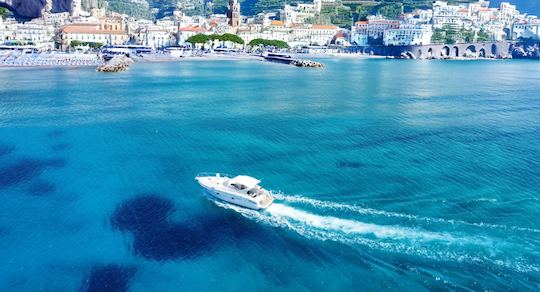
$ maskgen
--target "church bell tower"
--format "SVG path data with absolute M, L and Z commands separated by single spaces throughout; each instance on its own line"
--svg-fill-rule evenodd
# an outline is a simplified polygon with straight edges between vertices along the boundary
M 229 9 L 227 15 L 229 21 L 229 25 L 233 27 L 238 27 L 240 20 L 240 5 L 238 1 L 236 0 L 229 0 Z

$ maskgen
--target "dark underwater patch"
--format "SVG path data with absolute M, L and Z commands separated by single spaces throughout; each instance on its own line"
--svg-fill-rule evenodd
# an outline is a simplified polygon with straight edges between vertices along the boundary
M 56 144 L 52 145 L 50 149 L 53 151 L 63 151 L 68 149 L 72 147 L 71 146 L 69 143 L 58 143 L 60 144 Z
M 0 158 L 7 155 L 11 154 L 15 149 L 15 147 L 11 145 L 4 144 L 0 144 Z
M 175 209 L 173 202 L 157 195 L 149 194 L 145 194 L 120 204 L 112 217 L 111 224 L 115 229 L 131 232 L 134 236 L 133 249 L 134 253 L 147 259 L 158 260 L 186 259 L 195 257 L 211 249 L 216 240 L 214 235 L 217 230 L 213 230 L 209 225 L 214 225 L 207 221 L 202 224 L 192 224 L 195 222 L 189 222 L 186 224 L 181 224 L 170 221 L 168 217 Z
M 57 138 L 62 136 L 66 133 L 65 132 L 64 130 L 56 129 L 58 130 L 53 130 L 48 132 L 47 137 L 52 138 Z
M 81 288 L 81 291 L 92 292 L 109 292 L 107 291 L 116 292 L 129 291 L 129 283 L 137 271 L 134 267 L 127 267 L 115 264 L 109 264 L 111 265 L 97 266 L 92 268 L 89 276 L 85 279 Z
M 27 192 L 31 195 L 36 196 L 41 196 L 50 194 L 56 191 L 56 187 L 53 183 L 45 182 L 38 182 L 31 185 L 29 191 Z
M 126 201 L 120 204 L 111 218 L 111 224 L 114 229 L 132 233 L 134 237 L 132 247 L 133 253 L 144 258 L 157 261 L 180 259 L 190 259 L 209 252 L 215 248 L 220 239 L 230 237 L 244 238 L 250 236 L 256 236 L 258 232 L 254 231 L 255 227 L 244 223 L 235 216 L 225 215 L 221 212 L 195 218 L 187 222 L 172 222 L 169 217 L 176 209 L 172 201 L 155 194 L 143 194 L 135 198 Z
M 0 168 L 0 188 L 13 186 L 21 183 L 29 181 L 39 176 L 42 171 L 47 168 L 61 168 L 66 166 L 67 162 L 63 159 L 52 159 L 44 160 L 23 158 L 19 160 L 13 164 Z
M 136 233 L 142 233 L 146 232 L 153 227 L 165 224 L 170 214 L 175 211 L 175 208 L 173 202 L 169 200 L 153 194 L 143 194 L 138 197 L 128 200 L 119 205 L 111 219 L 111 225 L 116 229 L 123 231 L 130 231 Z

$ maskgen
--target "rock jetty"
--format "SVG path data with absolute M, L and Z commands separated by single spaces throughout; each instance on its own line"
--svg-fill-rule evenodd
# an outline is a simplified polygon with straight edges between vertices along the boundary
M 308 60 L 296 59 L 292 61 L 291 64 L 298 67 L 305 67 L 320 68 L 324 68 L 324 65 L 321 63 L 314 61 Z
M 113 58 L 101 65 L 96 68 L 96 71 L 101 72 L 119 72 L 127 70 L 130 64 L 134 61 L 128 57 L 124 55 L 118 55 L 113 57 Z

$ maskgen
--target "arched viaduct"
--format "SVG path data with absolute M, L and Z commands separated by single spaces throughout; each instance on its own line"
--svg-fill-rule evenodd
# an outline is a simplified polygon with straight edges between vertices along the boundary
M 456 44 L 416 45 L 412 46 L 388 46 L 383 49 L 383 54 L 387 56 L 402 57 L 407 57 L 413 59 L 444 59 L 449 58 L 472 57 L 495 58 L 506 58 L 509 54 L 513 43 L 507 42 L 476 42 L 478 43 Z

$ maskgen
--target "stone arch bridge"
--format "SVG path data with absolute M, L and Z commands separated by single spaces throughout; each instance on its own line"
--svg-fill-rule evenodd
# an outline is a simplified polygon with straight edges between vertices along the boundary
M 505 58 L 509 56 L 512 45 L 510 42 L 476 42 L 478 43 L 456 44 L 444 44 L 424 45 L 402 46 L 388 46 L 383 49 L 383 55 L 398 57 L 405 57 L 413 59 L 443 59 L 448 58 L 471 57 L 494 58 Z

